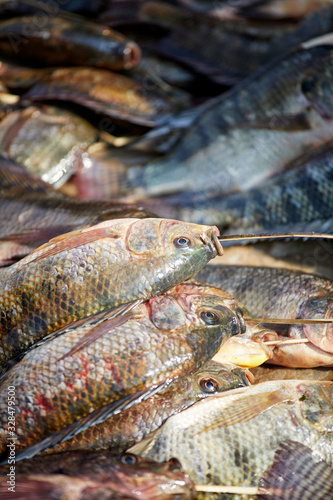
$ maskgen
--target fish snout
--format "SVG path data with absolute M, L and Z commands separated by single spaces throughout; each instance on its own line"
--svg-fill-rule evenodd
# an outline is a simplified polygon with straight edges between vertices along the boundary
M 223 248 L 218 238 L 220 234 L 218 229 L 215 225 L 203 233 L 201 237 L 202 241 L 211 248 L 212 251 L 218 255 L 222 256 L 224 252 L 223 253 Z

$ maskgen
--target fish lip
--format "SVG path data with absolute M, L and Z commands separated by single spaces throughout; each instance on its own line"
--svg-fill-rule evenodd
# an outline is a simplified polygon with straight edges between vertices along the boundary
M 215 250 L 216 251 L 218 255 L 222 256 L 224 252 L 223 253 L 223 248 L 218 238 L 220 234 L 218 229 L 215 225 L 203 233 L 200 237 L 204 244 L 209 246 L 209 247 L 215 254 Z

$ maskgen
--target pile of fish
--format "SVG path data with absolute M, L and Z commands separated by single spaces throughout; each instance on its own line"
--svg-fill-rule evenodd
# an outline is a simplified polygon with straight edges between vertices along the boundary
M 264 0 L 212 1 L 190 0 L 14 1 L 0 2 L 0 499 L 35 500 L 186 500 L 195 499 L 246 500 L 333 500 L 333 2 L 328 0 Z

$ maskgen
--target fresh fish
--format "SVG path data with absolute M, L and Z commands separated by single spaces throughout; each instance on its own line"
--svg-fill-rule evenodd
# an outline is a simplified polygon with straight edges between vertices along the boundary
M 182 470 L 178 461 L 173 459 L 161 464 L 145 460 L 132 454 L 124 454 L 117 457 L 104 450 L 104 452 L 85 452 L 64 453 L 30 460 L 15 466 L 16 480 L 15 493 L 9 489 L 8 476 L 0 476 L 0 493 L 3 500 L 11 498 L 18 500 L 44 500 L 49 497 L 55 500 L 91 500 L 95 499 L 122 500 L 138 499 L 143 500 L 189 500 L 196 497 L 193 483 Z M 7 466 L 3 473 L 8 474 Z
M 301 307 L 309 298 L 324 297 L 333 293 L 333 281 L 298 271 L 293 271 L 286 269 L 269 267 L 237 266 L 213 265 L 215 266 L 206 266 L 194 278 L 218 287 L 229 293 L 243 304 L 251 313 L 255 317 L 272 318 L 297 318 Z
M 83 449 L 111 449 L 122 451 L 143 439 L 146 435 L 160 427 L 167 418 L 185 409 L 201 399 L 222 392 L 236 388 L 246 386 L 253 380 L 250 372 L 230 364 L 222 364 L 211 361 L 197 372 L 177 380 L 165 391 L 155 395 L 143 402 L 138 404 L 111 417 L 104 422 L 91 427 L 81 432 L 76 436 L 49 450 L 51 453 L 70 450 Z
M 88 108 L 100 114 L 105 115 L 122 124 L 132 123 L 148 127 L 152 127 L 184 108 L 185 102 L 170 99 L 166 93 L 159 89 L 151 89 L 148 94 L 145 87 L 135 82 L 128 77 L 105 70 L 93 68 L 61 68 L 55 70 L 41 81 L 32 87 L 22 98 L 22 103 L 49 100 L 48 99 L 72 102 Z
M 198 274 L 197 278 L 224 289 L 234 296 L 247 307 L 255 317 L 268 318 L 274 318 L 331 319 L 333 310 L 333 282 L 314 275 L 289 270 L 265 267 L 235 266 L 208 266 Z M 277 346 L 268 362 L 284 366 L 297 367 L 333 366 L 333 329 L 332 324 L 309 324 L 307 325 L 293 325 L 280 327 L 282 333 L 292 339 L 308 338 L 312 344 L 301 344 Z
M 306 448 L 319 460 L 324 461 L 324 467 L 329 470 L 328 466 L 332 467 L 333 431 L 333 383 L 293 380 L 267 382 L 209 398 L 172 417 L 157 431 L 140 443 L 131 448 L 134 453 L 140 453 L 143 457 L 160 461 L 173 457 L 179 457 L 185 470 L 196 484 L 215 484 L 239 486 L 259 486 L 263 476 L 269 472 L 282 447 L 294 442 L 296 447 Z M 316 495 L 313 490 L 311 498 L 315 500 L 332 497 Z M 303 496 L 287 496 L 281 498 L 308 498 Z M 249 499 L 249 496 L 241 495 L 235 498 Z
M 278 59 L 218 98 L 213 99 L 185 133 L 170 153 L 163 158 L 143 167 L 131 167 L 123 181 L 124 193 L 151 196 L 176 193 L 184 191 L 200 192 L 203 197 L 223 194 L 238 190 L 246 190 L 257 185 L 286 166 L 301 155 L 331 140 L 333 136 L 333 121 L 321 116 L 302 92 L 302 83 L 310 71 L 317 71 L 319 75 L 325 74 L 332 58 L 332 34 L 307 42 Z M 328 94 L 327 99 L 333 98 Z
M 134 395 L 148 391 L 148 398 L 160 383 L 169 384 L 173 379 L 194 371 L 210 360 L 225 340 L 241 331 L 241 324 L 237 312 L 237 303 L 233 300 L 233 308 L 230 307 L 230 297 L 209 286 L 203 294 L 201 286 L 189 294 L 186 285 L 182 291 L 179 285 L 176 292 L 154 297 L 123 317 L 103 320 L 94 319 L 74 324 L 57 337 L 28 352 L 23 359 L 7 373 L 1 385 L 0 399 L 1 429 L 1 452 L 5 452 L 7 443 L 6 430 L 10 425 L 7 414 L 8 387 L 15 386 L 16 409 L 15 420 L 17 431 L 16 449 L 36 444 L 40 452 L 44 449 L 38 441 L 47 438 L 48 446 L 60 443 L 59 435 L 49 438 L 50 433 L 60 431 L 61 437 L 66 439 L 70 436 L 66 427 L 72 424 L 77 432 L 106 419 L 114 413 L 115 407 Z
M 175 218 L 205 224 L 216 224 L 224 234 L 275 232 L 306 231 L 311 231 L 331 233 L 333 224 L 333 147 L 331 142 L 328 147 L 316 149 L 311 153 L 289 165 L 288 170 L 259 186 L 245 192 L 228 195 L 211 197 L 198 194 L 185 193 L 145 202 L 146 206 L 156 210 L 163 217 Z
M 0 154 L 6 156 L 24 166 L 32 173 L 58 188 L 71 176 L 83 161 L 82 156 L 89 146 L 96 141 L 98 132 L 89 122 L 71 112 L 57 108 L 43 105 L 42 107 L 29 107 L 25 109 L 14 111 L 6 116 L 0 123 Z
M 18 355 L 46 335 L 71 322 L 113 307 L 139 300 L 143 301 L 164 292 L 195 274 L 210 260 L 222 252 L 216 228 L 183 223 L 178 221 L 152 219 L 117 219 L 100 223 L 90 228 L 76 231 L 57 237 L 0 273 L 1 346 L 0 365 Z
M 24 168 L 5 158 L 0 157 L 0 266 L 12 263 L 29 253 L 40 245 L 47 242 L 51 238 L 72 230 L 80 229 L 107 220 L 125 217 L 140 218 L 156 216 L 136 205 L 120 204 L 110 202 L 78 201 L 55 190 L 38 178 L 30 175 Z
M 47 65 L 65 65 L 94 66 L 113 70 L 130 69 L 138 64 L 140 57 L 140 49 L 135 43 L 126 39 L 123 35 L 97 23 L 80 18 L 53 15 L 40 18 L 35 16 L 24 16 L 0 22 L 0 54 L 9 58 L 16 58 L 25 64 L 29 61 L 41 63 Z

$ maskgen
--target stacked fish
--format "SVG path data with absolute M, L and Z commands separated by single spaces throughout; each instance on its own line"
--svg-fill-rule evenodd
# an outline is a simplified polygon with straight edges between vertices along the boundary
M 0 4 L 0 326 L 0 496 L 5 500 L 195 499 L 247 500 L 268 497 L 278 500 L 333 500 L 333 275 L 332 271 L 333 151 L 333 6 L 331 1 L 242 0 L 238 2 L 121 0 L 92 3 L 75 0 L 52 2 L 7 0 Z M 328 238 L 264 243 L 259 242 L 261 233 L 324 233 Z M 254 233 L 255 245 L 237 247 L 228 235 Z M 252 267 L 253 256 L 261 266 Z

